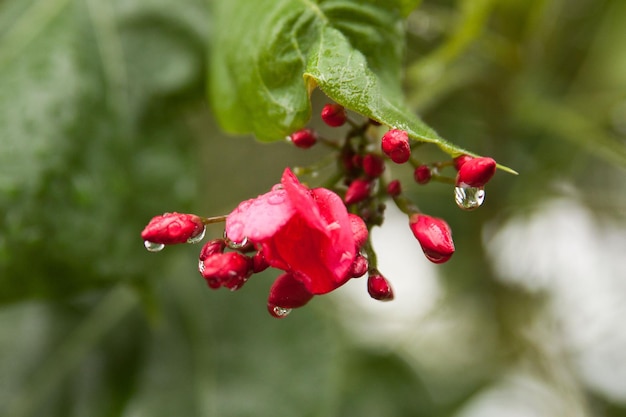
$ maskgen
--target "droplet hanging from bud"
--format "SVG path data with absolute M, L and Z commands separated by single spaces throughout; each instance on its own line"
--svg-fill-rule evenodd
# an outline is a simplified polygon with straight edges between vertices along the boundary
M 160 243 L 150 242 L 152 241 L 144 240 L 144 245 L 147 250 L 151 252 L 158 252 L 162 250 L 165 246 L 164 244 Z
M 206 226 L 205 226 L 194 236 L 192 236 L 187 239 L 187 243 L 193 244 L 198 243 L 203 240 L 204 237 L 206 232 Z
M 455 201 L 458 207 L 464 210 L 468 211 L 475 210 L 483 204 L 485 198 L 485 194 L 484 187 L 478 187 L 456 186 L 454 191 L 455 195 Z
M 280 319 L 284 318 L 290 314 L 292 310 L 293 309 L 285 308 L 268 303 L 267 308 L 268 308 L 268 312 L 274 317 Z

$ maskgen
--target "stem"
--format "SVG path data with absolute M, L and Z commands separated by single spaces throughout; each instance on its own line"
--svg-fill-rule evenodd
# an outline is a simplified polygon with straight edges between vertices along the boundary
M 412 214 L 421 212 L 417 206 L 409 199 L 401 194 L 392 198 L 397 207 L 404 213 L 408 215 L 412 215 Z
M 227 219 L 228 215 L 222 215 L 220 216 L 210 217 L 206 217 L 202 218 L 202 223 L 205 225 L 223 222 Z
M 362 248 L 364 251 L 368 260 L 368 272 L 375 270 L 377 270 L 377 256 L 374 250 L 372 245 L 370 236 L 368 236 L 368 238 L 364 244 Z

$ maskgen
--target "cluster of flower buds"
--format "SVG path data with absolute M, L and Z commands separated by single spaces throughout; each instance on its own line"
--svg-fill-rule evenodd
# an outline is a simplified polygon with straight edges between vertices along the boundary
M 372 119 L 357 124 L 340 104 L 326 104 L 321 113 L 322 120 L 330 127 L 349 126 L 346 135 L 338 141 L 320 137 L 316 131 L 308 128 L 293 133 L 287 139 L 297 147 L 307 149 L 320 142 L 336 150 L 337 172 L 333 182 L 325 187 L 310 188 L 303 184 L 289 168 L 285 170 L 279 183 L 266 193 L 242 202 L 229 215 L 205 218 L 189 214 L 169 213 L 153 218 L 141 234 L 149 251 L 159 251 L 166 245 L 198 242 L 203 238 L 206 224 L 224 221 L 224 236 L 210 241 L 202 247 L 199 257 L 199 272 L 211 289 L 225 288 L 234 291 L 242 287 L 252 275 L 271 267 L 282 271 L 271 286 L 267 302 L 268 311 L 276 318 L 285 317 L 292 309 L 304 306 L 315 296 L 330 293 L 352 279 L 367 275 L 367 291 L 373 299 L 384 301 L 393 300 L 394 294 L 390 283 L 379 271 L 369 232 L 373 226 L 382 225 L 386 203 L 389 198 L 408 216 L 409 226 L 427 259 L 436 264 L 447 262 L 455 251 L 451 230 L 445 220 L 425 214 L 404 194 L 399 180 L 390 178 L 385 166 L 388 162 L 411 165 L 415 182 L 422 185 L 434 181 L 455 184 L 455 201 L 462 209 L 474 209 L 483 203 L 485 185 L 495 173 L 496 164 L 493 159 L 461 155 L 452 160 L 427 164 L 421 163 L 415 159 L 409 134 L 404 130 L 390 129 L 381 136 L 376 135 L 380 124 Z M 440 171 L 449 166 L 458 170 L 455 179 L 442 175 Z

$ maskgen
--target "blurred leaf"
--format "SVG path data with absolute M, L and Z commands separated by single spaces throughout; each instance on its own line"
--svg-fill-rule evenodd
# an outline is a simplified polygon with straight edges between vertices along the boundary
M 192 132 L 181 115 L 205 111 L 202 105 L 204 62 L 204 20 L 196 21 L 194 15 L 201 16 L 204 6 L 202 0 L 185 0 L 185 6 L 159 2 L 133 4 L 95 1 L 75 2 L 65 0 L 31 1 L 13 0 L 2 4 L 0 22 L 4 22 L 0 46 L 0 211 L 4 214 L 0 222 L 0 303 L 27 297 L 66 297 L 86 289 L 111 285 L 118 280 L 138 279 L 154 259 L 143 252 L 138 234 L 146 221 L 156 212 L 188 206 L 195 195 L 195 183 L 189 179 L 193 152 L 188 145 L 200 132 Z M 162 201 L 163 190 L 167 190 L 168 201 Z
M 210 96 L 218 118 L 226 129 L 238 133 L 252 132 L 263 141 L 277 141 L 305 125 L 311 115 L 310 92 L 317 86 L 332 99 L 349 109 L 390 126 L 406 130 L 413 139 L 435 144 L 451 155 L 470 153 L 441 138 L 402 104 L 400 77 L 404 41 L 403 26 L 399 11 L 406 2 L 397 2 L 334 0 L 319 4 L 292 0 L 279 3 L 269 0 L 254 2 L 223 0 L 215 4 L 216 25 L 212 48 Z

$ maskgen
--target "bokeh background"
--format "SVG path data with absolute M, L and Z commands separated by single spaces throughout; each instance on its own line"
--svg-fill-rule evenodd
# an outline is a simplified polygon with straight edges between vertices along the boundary
M 392 169 L 423 211 L 447 219 L 453 230 L 457 251 L 450 262 L 436 267 L 425 260 L 402 215 L 389 206 L 385 225 L 373 232 L 382 270 L 395 288 L 396 300 L 384 304 L 368 298 L 365 280 L 354 280 L 331 295 L 319 297 L 281 321 L 271 318 L 264 306 L 275 271 L 253 277 L 240 292 L 210 291 L 196 271 L 198 246 L 174 246 L 156 254 L 145 251 L 138 233 L 152 216 L 168 211 L 227 214 L 239 201 L 261 194 L 277 181 L 284 167 L 311 164 L 328 153 L 322 147 L 303 152 L 284 143 L 263 146 L 249 137 L 229 137 L 220 130 L 207 103 L 207 53 L 211 38 L 211 0 L 4 0 L 0 8 L 0 416 L 234 416 L 626 417 L 626 3 L 622 0 L 427 0 L 407 19 L 406 90 L 408 103 L 446 139 L 519 170 L 519 177 L 499 172 L 488 186 L 485 206 L 474 212 L 461 212 L 454 204 L 450 185 L 417 186 L 406 166 Z M 427 162 L 444 158 L 438 150 L 422 147 L 420 157 Z M 313 102 L 318 110 L 326 98 L 316 92 Z M 220 236 L 219 226 L 208 230 L 208 236 Z

